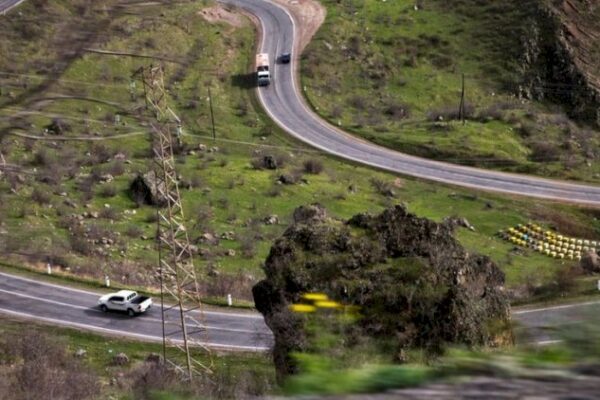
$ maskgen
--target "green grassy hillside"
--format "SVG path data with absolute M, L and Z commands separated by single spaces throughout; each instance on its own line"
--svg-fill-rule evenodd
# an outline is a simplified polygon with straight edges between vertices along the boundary
M 540 48 L 548 38 L 541 39 L 535 36 L 550 34 L 540 26 L 539 0 L 479 1 L 474 0 L 424 1 L 401 0 L 384 2 L 375 0 L 345 1 L 323 0 L 328 12 L 325 22 L 303 56 L 301 74 L 307 98 L 320 115 L 347 130 L 379 144 L 413 154 L 450 162 L 560 178 L 600 182 L 599 131 L 575 123 L 567 118 L 562 108 L 554 104 L 527 100 L 527 96 L 538 92 L 559 100 L 565 91 L 581 89 L 567 84 L 559 85 L 532 77 L 531 67 L 546 49 Z M 463 73 L 465 77 L 465 125 L 458 121 Z

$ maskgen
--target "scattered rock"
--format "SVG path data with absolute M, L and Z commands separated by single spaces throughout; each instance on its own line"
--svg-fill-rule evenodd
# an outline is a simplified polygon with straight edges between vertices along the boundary
M 229 249 L 226 251 L 226 255 L 230 257 L 235 257 L 236 255 L 236 251 L 233 249 Z
M 67 206 L 73 208 L 77 208 L 77 203 L 76 203 L 72 200 L 68 198 L 67 198 L 62 202 Z
M 293 219 L 295 224 L 313 222 L 324 222 L 327 218 L 327 213 L 324 207 L 317 203 L 306 206 L 301 206 L 296 209 L 293 214 Z
M 278 182 L 282 184 L 291 185 L 297 183 L 297 179 L 293 176 L 288 174 L 284 174 L 280 175 L 277 181 Z
M 463 227 L 468 229 L 472 231 L 475 231 L 475 229 L 469 222 L 466 218 L 460 217 L 448 217 L 444 219 L 444 223 L 448 225 L 453 228 L 456 227 Z
M 80 358 L 82 358 L 86 356 L 87 355 L 87 351 L 81 348 L 78 348 L 75 353 L 75 357 Z
M 112 365 L 123 366 L 128 364 L 130 360 L 129 361 L 129 357 L 126 354 L 121 352 L 112 357 Z
M 114 179 L 113 175 L 109 174 L 104 174 L 100 176 L 100 182 L 105 183 L 109 183 L 113 181 Z
M 146 357 L 145 361 L 146 363 L 159 364 L 160 364 L 162 359 L 160 355 L 156 353 L 151 353 Z
M 233 231 L 229 231 L 227 232 L 223 232 L 220 236 L 221 239 L 226 240 L 235 240 L 235 234 Z
M 201 241 L 205 243 L 214 244 L 218 243 L 217 242 L 217 240 L 215 237 L 212 233 L 207 232 L 203 234 L 202 234 L 200 238 Z
M 584 271 L 591 274 L 596 273 L 600 273 L 600 258 L 598 254 L 594 251 L 589 251 L 583 255 L 580 261 L 580 265 Z
M 277 215 L 271 215 L 267 217 L 264 220 L 265 225 L 275 225 L 279 223 L 279 220 Z

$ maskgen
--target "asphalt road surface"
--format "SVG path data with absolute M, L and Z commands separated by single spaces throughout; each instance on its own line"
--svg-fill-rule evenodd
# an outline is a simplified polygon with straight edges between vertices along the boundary
M 102 313 L 97 306 L 97 301 L 100 295 L 110 292 L 99 293 L 46 283 L 8 274 L 0 273 L 0 314 L 25 319 L 33 319 L 44 323 L 97 332 L 101 334 L 162 343 L 162 329 L 160 305 L 156 304 L 145 313 L 131 318 L 123 313 L 112 312 Z M 267 351 L 272 345 L 272 335 L 261 314 L 246 312 L 224 312 L 223 311 L 204 311 L 204 324 L 197 326 L 195 321 L 189 321 L 190 330 L 203 332 L 194 333 L 193 338 L 211 348 L 218 350 L 251 351 Z M 176 326 L 167 325 L 168 332 L 177 330 Z M 173 309 L 172 320 L 177 322 L 177 315 Z M 180 336 L 174 334 L 173 339 L 180 340 Z
M 0 0 L 0 15 L 7 13 L 9 10 L 23 2 L 25 0 Z
M 403 174 L 454 185 L 490 191 L 507 193 L 588 205 L 600 205 L 600 186 L 575 184 L 523 175 L 511 174 L 444 163 L 411 156 L 381 147 L 348 134 L 322 120 L 306 106 L 295 79 L 298 59 L 293 59 L 290 64 L 280 64 L 275 62 L 280 53 L 290 51 L 297 56 L 294 34 L 294 23 L 292 17 L 280 6 L 265 0 L 219 0 L 223 3 L 238 7 L 256 16 L 261 23 L 262 31 L 260 46 L 260 52 L 269 53 L 273 71 L 272 85 L 258 89 L 259 97 L 265 109 L 272 119 L 291 135 L 307 143 L 328 153 L 356 162 Z
M 516 323 L 515 333 L 518 343 L 535 343 L 541 345 L 552 344 L 560 341 L 565 335 L 570 336 L 577 333 L 575 330 L 582 332 L 589 332 L 584 325 L 591 327 L 593 332 L 600 333 L 600 328 L 593 329 L 593 326 L 600 326 L 600 301 L 592 301 L 544 307 L 519 308 L 512 311 L 512 318 Z M 595 342 L 599 339 L 598 337 L 589 338 Z
M 96 332 L 101 334 L 155 342 L 162 342 L 162 329 L 160 311 L 158 303 L 144 314 L 132 318 L 124 314 L 112 312 L 102 313 L 98 308 L 96 302 L 100 295 L 105 293 L 86 291 L 34 280 L 0 272 L 0 314 L 21 319 L 33 320 L 54 325 Z M 248 312 L 211 311 L 205 311 L 205 333 L 198 334 L 195 338 L 213 349 L 240 351 L 268 351 L 273 343 L 273 337 L 260 314 Z M 581 322 L 599 322 L 600 301 L 591 301 L 584 303 L 554 306 L 545 308 L 518 309 L 513 311 L 512 316 L 517 325 L 516 332 L 519 343 L 551 344 L 561 340 L 561 332 Z

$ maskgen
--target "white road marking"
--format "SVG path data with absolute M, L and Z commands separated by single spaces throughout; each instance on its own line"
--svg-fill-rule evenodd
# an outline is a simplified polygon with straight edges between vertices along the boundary
M 525 314 L 543 312 L 563 309 L 574 308 L 596 304 L 600 304 L 600 301 L 588 301 L 590 302 L 577 303 L 562 305 L 545 307 L 543 308 L 530 309 L 514 311 L 511 313 L 514 315 L 521 315 Z
M 55 319 L 53 318 L 41 317 L 26 313 L 9 310 L 0 307 L 0 313 L 46 322 L 57 325 L 72 327 L 93 331 L 108 333 L 116 336 L 137 338 L 148 341 L 158 342 L 162 343 L 162 336 L 157 336 L 126 332 L 90 325 L 74 322 Z M 237 350 L 261 352 L 270 350 L 268 347 L 256 346 L 226 345 L 217 343 L 203 342 L 199 342 L 200 345 L 213 348 L 219 348 L 225 350 Z M 170 340 L 173 342 L 182 343 L 182 340 Z

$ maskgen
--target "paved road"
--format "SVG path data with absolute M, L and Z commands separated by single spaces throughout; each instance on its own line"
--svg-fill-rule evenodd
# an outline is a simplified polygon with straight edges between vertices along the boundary
M 520 308 L 513 310 L 512 315 L 513 320 L 517 323 L 516 334 L 521 343 L 532 342 L 539 344 L 551 344 L 561 340 L 564 335 L 572 334 L 574 329 L 580 329 L 581 324 L 586 324 L 592 326 L 599 326 L 600 320 L 600 301 L 590 301 L 578 303 L 552 306 L 546 307 Z M 594 337 L 593 340 L 597 341 L 598 337 Z M 594 332 L 600 332 L 600 330 L 595 329 Z
M 24 1 L 25 0 L 0 0 L 0 15 L 6 14 L 7 12 L 18 5 Z
M 31 279 L 0 272 L 0 314 L 27 319 L 32 319 L 54 325 L 71 327 L 104 334 L 156 342 L 162 342 L 162 328 L 159 308 L 152 308 L 147 313 L 133 318 L 117 313 L 103 313 L 97 308 L 96 301 L 101 293 L 88 291 L 37 281 Z M 267 351 L 273 343 L 272 335 L 260 314 L 247 312 L 205 311 L 207 337 L 199 337 L 210 347 L 217 349 L 247 351 Z M 513 318 L 518 325 L 517 334 L 521 343 L 531 342 L 541 344 L 548 344 L 560 339 L 560 329 L 569 327 L 581 321 L 591 321 L 600 322 L 597 317 L 600 313 L 600 300 L 572 305 L 563 305 L 543 308 L 513 310 Z
M 162 326 L 159 306 L 152 308 L 143 314 L 132 318 L 120 313 L 102 313 L 96 306 L 99 293 L 46 283 L 4 273 L 0 273 L 0 314 L 29 319 L 33 319 L 50 324 L 92 331 L 107 335 L 112 335 L 162 343 Z M 205 311 L 205 331 L 195 335 L 196 339 L 215 349 L 245 351 L 267 351 L 272 344 L 272 336 L 261 315 L 255 313 L 235 312 Z
M 273 82 L 270 86 L 258 89 L 260 99 L 269 116 L 291 135 L 319 149 L 342 158 L 402 174 L 465 187 L 549 199 L 581 204 L 600 205 L 600 186 L 580 185 L 523 175 L 510 174 L 487 170 L 460 166 L 414 157 L 381 147 L 345 133 L 322 120 L 306 106 L 295 80 L 297 65 L 297 60 L 293 60 L 291 64 L 274 64 Z M 260 51 L 269 53 L 272 61 L 282 52 L 296 49 L 294 38 L 294 23 L 292 17 L 280 6 L 264 0 L 219 0 L 223 3 L 239 7 L 256 16 L 260 21 L 262 28 Z

